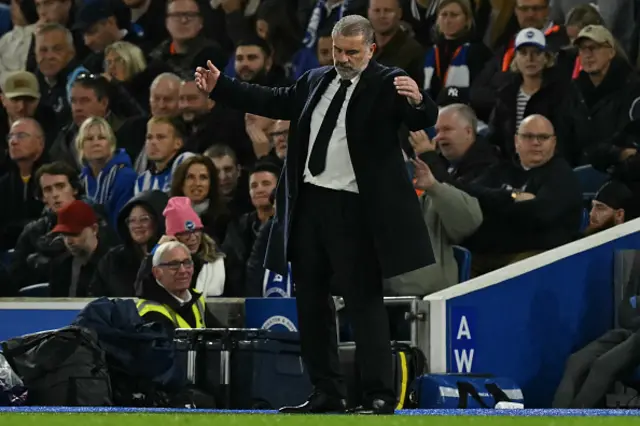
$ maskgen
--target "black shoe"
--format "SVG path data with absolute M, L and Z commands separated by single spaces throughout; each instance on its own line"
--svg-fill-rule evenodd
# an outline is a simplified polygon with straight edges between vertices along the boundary
M 361 406 L 354 409 L 349 412 L 355 414 L 370 415 L 393 415 L 395 412 L 395 404 L 379 399 L 374 399 L 369 407 L 365 407 Z
M 283 414 L 310 414 L 329 413 L 342 414 L 346 412 L 346 400 L 330 396 L 322 392 L 316 392 L 311 395 L 307 401 L 300 405 L 296 406 L 286 406 L 279 409 L 279 412 Z

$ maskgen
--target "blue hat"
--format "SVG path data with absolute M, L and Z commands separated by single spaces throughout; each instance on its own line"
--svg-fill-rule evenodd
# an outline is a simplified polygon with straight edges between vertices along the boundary
M 73 29 L 85 32 L 95 24 L 112 16 L 116 16 L 108 0 L 90 0 L 82 5 L 78 11 L 77 15 L 75 17 L 76 20 Z

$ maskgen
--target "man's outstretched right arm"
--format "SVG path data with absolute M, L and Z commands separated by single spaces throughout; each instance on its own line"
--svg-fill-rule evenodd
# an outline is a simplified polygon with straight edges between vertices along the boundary
M 273 119 L 291 120 L 296 113 L 295 103 L 296 94 L 300 91 L 304 91 L 300 86 L 306 84 L 306 76 L 302 76 L 298 81 L 291 86 L 287 87 L 274 87 L 274 88 L 241 82 L 223 75 L 220 75 L 215 87 L 210 94 L 210 98 L 217 102 L 234 109 Z

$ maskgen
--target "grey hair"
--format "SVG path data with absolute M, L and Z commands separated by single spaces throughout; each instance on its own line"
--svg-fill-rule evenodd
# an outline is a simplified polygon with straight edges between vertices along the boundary
M 179 87 L 182 82 L 182 79 L 177 75 L 173 73 L 168 72 L 164 72 L 156 77 L 153 81 L 150 87 L 150 90 L 153 90 L 162 80 L 166 79 L 170 80 L 175 83 L 176 83 Z
M 374 43 L 374 30 L 369 20 L 359 15 L 349 15 L 340 19 L 334 26 L 332 32 L 332 38 L 339 36 L 347 37 L 362 36 L 366 45 L 370 45 Z
M 69 47 L 75 48 L 73 36 L 70 30 L 64 26 L 58 23 L 53 22 L 47 23 L 39 27 L 36 33 L 38 35 L 43 35 L 51 32 L 58 31 L 64 33 L 66 41 Z
M 12 122 L 12 126 L 18 123 L 29 123 L 34 127 L 36 135 L 40 138 L 44 138 L 44 133 L 43 129 L 41 125 L 38 121 L 33 118 L 29 117 L 23 117 L 16 120 L 13 124 Z
M 190 251 L 186 245 L 180 242 L 176 241 L 171 241 L 160 244 L 155 250 L 152 260 L 152 266 L 154 267 L 158 266 L 162 263 L 164 255 L 168 252 L 176 248 L 181 248 L 191 257 Z
M 457 114 L 462 120 L 472 128 L 473 133 L 474 137 L 477 136 L 478 119 L 473 109 L 469 106 L 465 104 L 460 103 L 456 103 L 444 107 L 440 110 L 439 114 L 450 112 Z

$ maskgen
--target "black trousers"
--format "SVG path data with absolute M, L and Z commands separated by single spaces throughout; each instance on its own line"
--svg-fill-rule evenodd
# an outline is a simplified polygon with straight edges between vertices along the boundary
M 613 329 L 570 356 L 563 377 L 554 397 L 553 408 L 598 408 L 602 403 L 607 391 L 616 380 L 633 371 L 640 363 L 640 334 L 624 329 Z
M 317 390 L 342 398 L 347 394 L 340 370 L 337 346 L 335 319 L 335 310 L 331 296 L 331 288 L 337 289 L 343 297 L 356 342 L 356 360 L 360 372 L 364 404 L 376 398 L 395 403 L 393 385 L 389 325 L 383 301 L 382 275 L 371 232 L 366 223 L 366 214 L 358 194 L 332 190 L 304 183 L 300 189 L 299 197 L 294 208 L 289 248 L 293 280 L 295 284 L 302 355 L 309 372 L 312 383 Z

